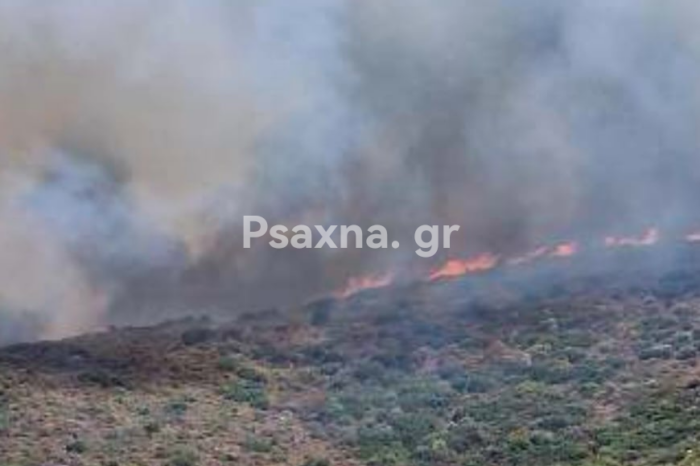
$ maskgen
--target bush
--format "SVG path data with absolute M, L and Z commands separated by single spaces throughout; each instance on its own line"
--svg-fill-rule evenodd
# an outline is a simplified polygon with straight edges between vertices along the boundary
M 112 388 L 117 387 L 124 388 L 128 386 L 120 377 L 107 371 L 99 369 L 85 371 L 78 375 L 78 381 L 87 384 L 96 385 L 102 388 Z
M 224 397 L 229 400 L 240 403 L 246 403 L 258 409 L 267 409 L 269 406 L 269 402 L 264 385 L 247 380 L 241 380 L 224 388 Z
M 367 466 L 404 466 L 412 463 L 410 460 L 411 455 L 406 449 L 399 445 L 386 445 L 381 447 L 380 447 L 370 455 L 363 455 L 368 457 L 366 461 Z
M 242 446 L 248 451 L 256 453 L 269 453 L 273 451 L 275 445 L 273 441 L 266 439 L 253 436 L 248 436 Z
M 167 466 L 196 466 L 199 461 L 197 454 L 193 451 L 189 449 L 183 448 L 179 448 L 171 453 Z
M 0 400 L 0 433 L 9 429 L 10 425 L 10 416 L 6 405 Z
M 144 430 L 149 437 L 161 431 L 161 426 L 158 422 L 154 421 L 148 421 L 144 426 Z
M 472 394 L 487 393 L 496 387 L 496 381 L 491 377 L 477 373 L 470 373 L 467 377 L 465 384 L 454 388 L 461 388 L 460 392 L 464 392 Z
M 217 367 L 220 371 L 227 372 L 235 372 L 239 366 L 239 362 L 235 358 L 228 356 L 223 356 L 218 359 Z
M 233 357 L 227 356 L 222 356 L 219 360 L 217 364 L 218 369 L 225 372 L 232 372 L 240 378 L 259 383 L 265 383 L 266 379 L 265 375 L 256 369 L 247 365 L 242 361 Z
M 330 461 L 324 458 L 310 458 L 306 460 L 305 460 L 302 466 L 329 466 L 331 465 Z
M 597 432 L 596 437 L 597 443 L 603 446 L 610 457 L 624 461 L 640 457 L 650 458 L 660 455 L 673 456 L 686 452 L 688 439 L 695 438 L 700 434 L 700 413 L 696 405 L 695 395 L 686 393 L 670 393 L 658 392 L 636 404 L 614 424 Z M 653 464 L 669 464 L 665 461 L 658 461 Z
M 673 355 L 673 349 L 670 345 L 664 344 L 659 345 L 653 345 L 655 346 L 641 348 L 638 352 L 638 357 L 643 360 L 656 359 L 670 359 Z
M 447 443 L 450 449 L 460 454 L 464 454 L 476 446 L 482 446 L 487 440 L 487 435 L 478 423 L 473 422 L 469 419 L 466 419 L 452 426 L 448 432 Z
M 438 424 L 437 419 L 427 414 L 401 414 L 393 417 L 390 421 L 392 427 L 397 434 L 400 440 L 407 448 L 411 448 L 421 443 L 422 440 L 430 434 L 434 432 Z
M 267 380 L 264 374 L 253 368 L 246 366 L 239 366 L 235 371 L 236 375 L 242 379 L 255 383 L 260 384 L 264 384 Z
M 166 414 L 176 417 L 181 417 L 186 413 L 188 409 L 188 405 L 186 400 L 183 399 L 171 400 L 165 407 L 164 410 Z
M 212 340 L 216 334 L 213 330 L 206 328 L 195 328 L 184 331 L 181 336 L 182 343 L 186 346 L 190 346 L 202 344 Z
M 67 453 L 81 454 L 86 453 L 88 449 L 86 444 L 82 440 L 76 439 L 66 445 L 65 449 Z
M 330 320 L 332 308 L 333 308 L 335 301 L 331 299 L 323 299 L 309 305 L 311 314 L 310 319 L 311 325 L 318 327 L 326 325 Z
M 696 358 L 698 354 L 697 350 L 691 346 L 687 346 L 679 349 L 675 354 L 675 358 L 679 360 L 687 360 Z
M 454 395 L 449 385 L 444 383 L 439 383 L 429 380 L 418 380 L 405 384 L 400 391 L 399 398 L 402 408 L 407 412 L 414 412 L 419 409 L 424 408 L 428 408 L 432 410 L 438 410 L 448 407 Z

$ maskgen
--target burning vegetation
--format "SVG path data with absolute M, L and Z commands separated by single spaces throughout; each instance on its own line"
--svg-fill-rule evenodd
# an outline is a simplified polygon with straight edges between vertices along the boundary
M 697 8 L 687 1 L 595 0 L 576 5 L 553 0 L 479 2 L 450 0 L 434 5 L 417 0 L 357 0 L 242 2 L 184 0 L 176 3 L 107 0 L 88 5 L 72 0 L 44 10 L 32 2 L 0 1 L 0 224 L 6 225 L 0 233 L 0 340 L 63 337 L 114 324 L 147 323 L 198 312 L 209 315 L 298 305 L 318 296 L 411 281 L 435 280 L 583 254 L 600 238 L 610 247 L 644 247 L 700 224 L 696 209 L 700 181 L 697 103 L 694 99 L 700 56 L 697 37 Z M 409 245 L 419 225 L 459 225 L 449 248 L 426 260 L 409 248 L 279 251 L 264 243 L 244 249 L 244 216 L 264 217 L 273 225 L 358 225 L 364 233 L 371 225 L 384 225 L 394 241 Z M 274 230 L 281 245 L 294 235 Z
M 17 345 L 0 350 L 0 420 L 0 456 L 11 464 L 36 464 L 50 459 L 59 464 L 90 465 L 108 461 L 127 464 L 352 465 L 404 465 L 409 466 L 482 464 L 542 466 L 627 465 L 695 465 L 700 436 L 698 417 L 700 338 L 700 251 L 690 247 L 681 254 L 687 259 L 666 269 L 651 268 L 658 260 L 650 249 L 602 249 L 614 265 L 573 274 L 563 261 L 540 262 L 527 269 L 520 267 L 495 269 L 492 273 L 376 289 L 317 301 L 288 312 L 253 313 L 225 323 L 191 318 L 150 327 L 117 329 L 64 341 Z
M 700 466 L 700 216 L 696 207 L 700 192 L 700 7 L 690 0 L 493 0 L 297 0 L 59 1 L 0 0 L 0 466 Z M 434 245 L 416 241 L 416 231 L 441 237 Z M 269 219 L 252 227 L 245 219 Z
M 555 258 L 569 258 L 585 253 L 576 241 L 571 241 L 548 246 L 542 246 L 524 254 L 511 257 L 502 258 L 491 253 L 484 253 L 468 259 L 449 259 L 442 265 L 429 273 L 426 280 L 433 281 L 451 279 L 488 272 L 500 266 L 507 267 L 521 266 Z M 663 239 L 658 229 L 650 228 L 638 236 L 606 236 L 600 246 L 593 243 L 589 244 L 589 249 L 594 252 L 602 247 L 610 249 L 643 248 L 649 248 L 657 245 Z M 382 275 L 368 276 L 350 279 L 347 286 L 343 291 L 335 294 L 341 297 L 348 297 L 355 293 L 368 289 L 387 287 L 393 283 L 394 273 L 386 273 Z M 690 233 L 680 238 L 676 238 L 675 242 L 680 244 L 685 243 L 692 244 L 700 241 L 700 235 L 696 233 Z

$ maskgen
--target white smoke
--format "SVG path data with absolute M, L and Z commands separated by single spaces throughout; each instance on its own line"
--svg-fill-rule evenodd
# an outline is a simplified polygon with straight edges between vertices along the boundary
M 102 0 L 0 0 L 0 167 L 3 174 L 0 198 L 0 301 L 15 314 L 39 316 L 51 337 L 92 328 L 139 301 L 197 304 L 202 296 L 234 308 L 296 302 L 341 285 L 349 275 L 378 269 L 428 267 L 397 251 L 371 255 L 357 251 L 302 253 L 240 250 L 239 223 L 243 214 L 264 214 L 273 222 L 305 221 L 388 225 L 392 237 L 407 245 L 417 223 L 462 224 L 454 254 L 523 248 L 540 241 L 657 224 L 677 229 L 700 219 L 693 209 L 700 179 L 699 148 L 700 9 L 690 0 L 594 0 L 574 5 L 555 0 L 515 1 L 335 0 Z

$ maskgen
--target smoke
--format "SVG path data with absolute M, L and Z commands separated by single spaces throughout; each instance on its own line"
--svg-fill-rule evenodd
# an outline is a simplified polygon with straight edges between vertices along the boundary
M 419 0 L 267 0 L 126 0 L 84 1 L 0 0 L 0 303 L 1 335 L 63 336 L 109 323 L 156 319 L 182 312 L 223 312 L 296 303 L 341 286 L 349 276 L 392 268 L 408 275 L 435 265 L 412 254 L 412 234 L 419 224 L 460 224 L 450 255 L 517 251 L 545 241 L 638 231 L 652 225 L 673 231 L 699 224 L 694 202 L 700 190 L 699 122 L 700 10 L 691 0 L 599 0 L 570 4 L 554 0 L 443 1 L 435 5 Z M 273 250 L 262 244 L 243 251 L 240 224 L 244 214 L 264 215 L 270 223 L 383 224 L 402 250 Z

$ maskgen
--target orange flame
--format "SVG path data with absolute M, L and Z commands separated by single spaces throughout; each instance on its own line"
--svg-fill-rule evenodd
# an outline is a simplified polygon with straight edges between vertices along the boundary
M 515 266 L 549 258 L 566 258 L 576 255 L 580 248 L 579 243 L 570 241 L 551 246 L 543 246 L 528 252 L 522 255 L 509 258 L 502 262 L 500 257 L 491 253 L 484 253 L 468 259 L 450 259 L 438 268 L 432 270 L 428 276 L 429 281 L 453 278 L 488 271 L 503 263 L 509 266 Z M 346 298 L 363 290 L 381 288 L 391 285 L 394 279 L 393 273 L 386 273 L 350 278 L 345 288 L 341 291 L 334 293 L 337 298 Z M 623 237 L 619 236 L 609 236 L 604 238 L 604 246 L 609 248 L 626 247 L 645 247 L 657 244 L 661 238 L 659 230 L 651 227 L 640 236 Z M 686 242 L 695 243 L 700 243 L 700 230 L 687 234 L 684 238 Z
M 574 242 L 567 242 L 555 246 L 550 254 L 551 257 L 557 257 L 561 258 L 575 256 L 578 252 L 579 248 L 578 243 Z
M 495 267 L 498 262 L 498 257 L 487 253 L 465 260 L 453 259 L 448 261 L 441 267 L 432 271 L 429 277 L 430 281 L 447 278 L 456 277 L 472 273 L 476 273 L 486 271 Z
M 641 247 L 654 245 L 659 241 L 660 237 L 659 231 L 655 228 L 651 228 L 638 237 L 621 237 L 609 236 L 605 238 L 604 243 L 606 247 Z
M 348 281 L 344 289 L 335 293 L 336 298 L 345 299 L 361 291 L 386 287 L 392 284 L 394 278 L 392 273 L 385 273 L 385 274 L 361 276 L 362 277 L 351 277 Z

